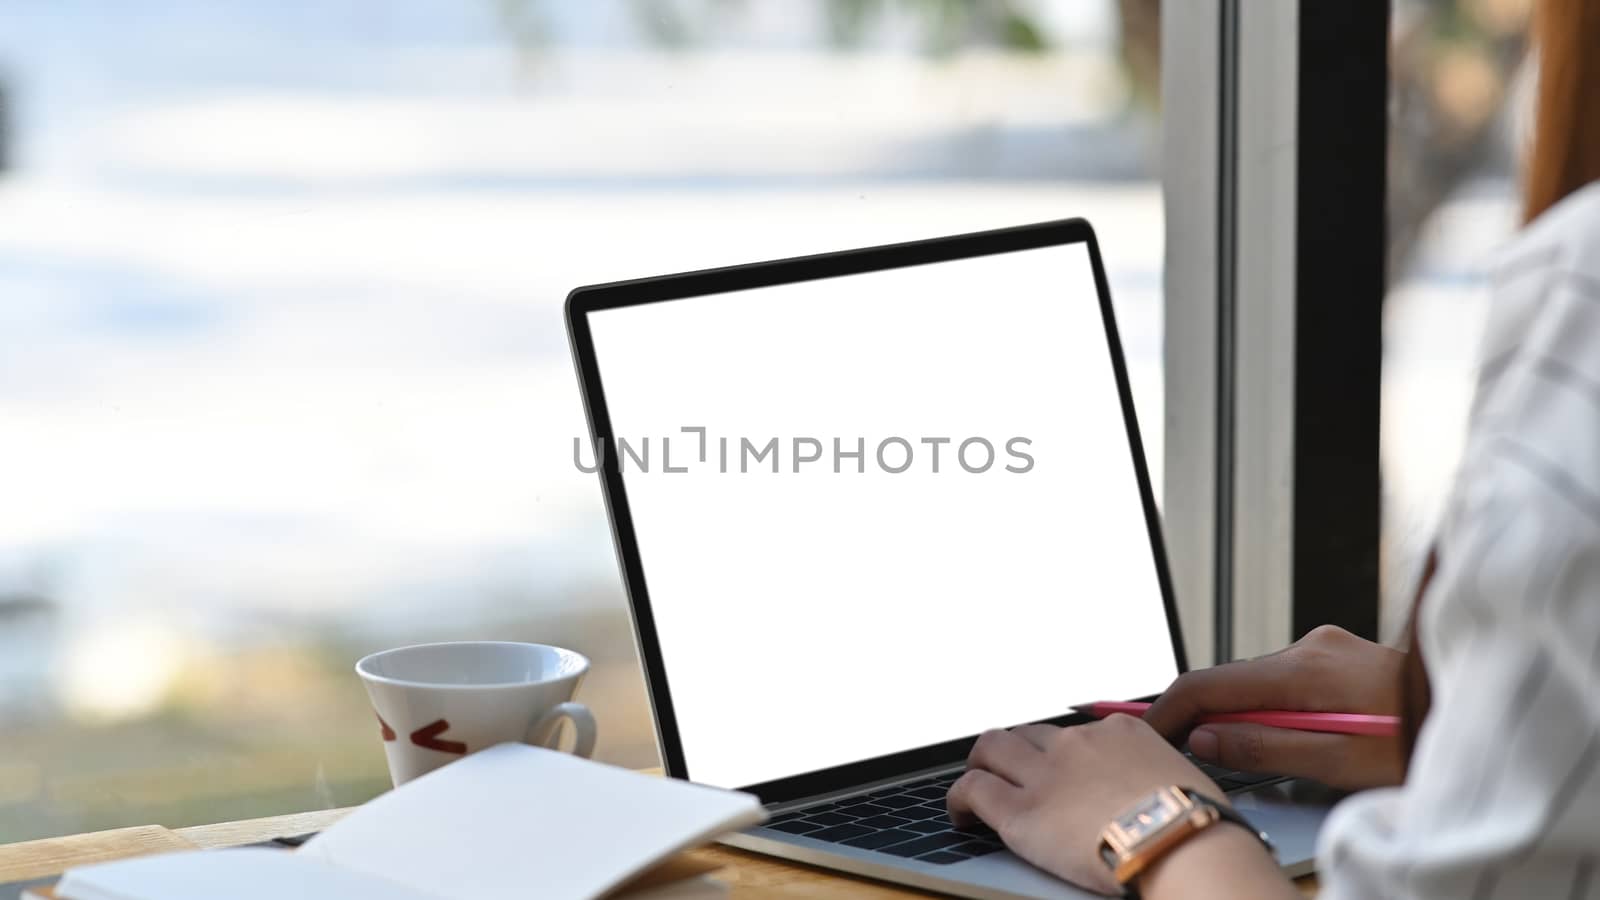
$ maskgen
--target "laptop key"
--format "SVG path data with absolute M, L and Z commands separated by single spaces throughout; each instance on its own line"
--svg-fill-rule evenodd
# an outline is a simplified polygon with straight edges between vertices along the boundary
M 873 801 L 880 805 L 887 806 L 893 809 L 899 809 L 922 805 L 923 801 L 921 798 L 901 795 L 877 798 Z
M 910 831 L 892 829 L 876 832 L 840 842 L 846 845 L 868 849 L 877 849 L 886 852 L 895 852 L 893 845 L 902 845 L 924 837 Z M 936 849 L 932 847 L 927 849 Z
M 823 826 L 830 826 L 844 824 L 853 820 L 851 817 L 834 812 L 822 812 L 814 815 L 807 816 L 804 821 Z
M 1261 786 L 1274 783 L 1282 779 L 1282 776 L 1255 777 L 1248 776 L 1244 773 L 1237 773 L 1236 775 L 1224 777 L 1216 780 L 1218 784 L 1226 793 L 1234 793 L 1252 789 Z
M 899 816 L 886 814 L 858 820 L 857 823 L 865 827 L 882 829 L 902 827 L 912 821 Z
M 891 808 L 870 803 L 859 803 L 836 810 L 841 814 L 853 816 L 858 818 L 863 817 L 883 814 L 892 812 Z
M 1233 772 L 1223 777 L 1229 780 L 1245 784 L 1258 784 L 1279 779 L 1283 776 L 1269 774 L 1242 772 Z
M 882 852 L 898 856 L 909 857 L 916 856 L 930 851 L 944 849 L 968 842 L 971 838 L 958 832 L 948 832 L 917 837 L 917 839 L 883 848 Z
M 969 857 L 956 852 L 942 851 L 943 850 L 925 854 L 916 858 L 920 861 L 936 864 L 950 864 L 967 860 Z
M 947 811 L 943 806 L 933 807 L 926 805 L 897 810 L 893 811 L 895 815 L 917 820 L 947 819 Z
M 948 793 L 947 789 L 936 787 L 924 787 L 906 791 L 904 795 L 918 798 L 924 801 L 933 801 L 937 800 L 942 801 Z
M 825 828 L 819 831 L 810 831 L 806 836 L 819 840 L 831 842 L 839 842 L 873 833 L 871 829 L 852 823 L 848 823 Z
M 856 801 L 853 800 L 845 802 L 833 802 L 815 805 L 799 810 L 799 814 L 804 815 L 809 815 L 817 813 L 833 811 L 844 806 L 851 805 Z
M 927 834 L 943 832 L 951 829 L 950 823 L 946 821 L 929 819 L 930 820 L 912 821 L 900 827 L 921 833 Z
M 798 820 L 768 823 L 766 827 L 776 830 L 794 834 L 806 834 L 814 832 L 824 827 L 820 824 Z
M 965 834 L 971 837 L 989 838 L 998 840 L 998 833 L 993 829 L 984 823 L 980 821 L 961 829 L 958 829 L 959 833 Z
M 999 851 L 1005 848 L 1001 843 L 985 840 L 976 840 L 953 846 L 950 851 L 974 856 L 980 856 Z

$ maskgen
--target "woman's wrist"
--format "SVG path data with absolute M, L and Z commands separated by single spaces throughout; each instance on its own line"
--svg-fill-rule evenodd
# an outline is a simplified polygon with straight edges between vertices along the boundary
M 1154 862 L 1134 882 L 1142 900 L 1172 900 L 1176 898 L 1258 898 L 1299 897 L 1292 885 L 1282 874 L 1275 861 L 1255 835 L 1232 823 L 1218 822 L 1173 848 Z

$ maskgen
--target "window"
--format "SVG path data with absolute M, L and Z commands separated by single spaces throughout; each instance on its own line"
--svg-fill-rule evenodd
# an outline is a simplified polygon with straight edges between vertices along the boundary
M 0 9 L 0 594 L 0 841 L 150 822 L 179 825 L 357 803 L 388 786 L 376 727 L 351 664 L 363 653 L 395 644 L 472 637 L 539 640 L 581 649 L 596 665 L 581 694 L 601 719 L 600 757 L 628 766 L 654 762 L 653 740 L 597 483 L 572 465 L 572 438 L 585 430 L 559 313 L 566 291 L 579 284 L 1078 215 L 1100 229 L 1156 485 L 1162 483 L 1162 244 L 1155 3 L 591 2 L 152 2 L 122 5 L 69 1 Z
M 1163 173 L 1169 238 L 1165 271 L 1167 480 L 1163 513 L 1190 662 L 1197 665 L 1272 652 L 1325 622 L 1375 636 L 1378 621 L 1380 307 L 1383 290 L 1385 153 L 1389 11 L 1386 4 L 1248 3 L 1241 0 L 1199 0 L 1165 7 L 1163 74 L 1167 134 Z
M 1489 302 L 1484 267 L 1520 224 L 1520 196 L 1516 172 L 1519 126 L 1532 109 L 1524 90 L 1529 7 L 1525 0 L 1456 0 L 1428 3 L 1413 0 L 1394 4 L 1389 197 L 1389 289 L 1384 316 L 1382 439 L 1384 502 L 1382 549 L 1383 635 L 1399 635 L 1409 614 L 1417 582 L 1461 454 L 1475 380 L 1476 356 Z

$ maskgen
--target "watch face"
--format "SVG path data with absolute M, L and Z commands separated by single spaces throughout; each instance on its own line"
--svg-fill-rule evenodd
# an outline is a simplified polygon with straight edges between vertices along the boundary
M 1137 845 L 1150 835 L 1161 830 L 1173 821 L 1179 812 L 1179 808 L 1163 790 L 1152 795 L 1128 812 L 1118 820 L 1117 824 L 1124 834 L 1129 845 Z

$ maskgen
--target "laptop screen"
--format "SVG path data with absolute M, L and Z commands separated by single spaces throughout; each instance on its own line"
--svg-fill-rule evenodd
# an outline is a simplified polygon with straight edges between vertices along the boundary
M 600 387 L 621 472 L 688 777 L 718 787 L 745 787 L 1060 715 L 1077 703 L 1144 696 L 1164 689 L 1178 670 L 1087 244 L 1082 242 L 588 312 Z

